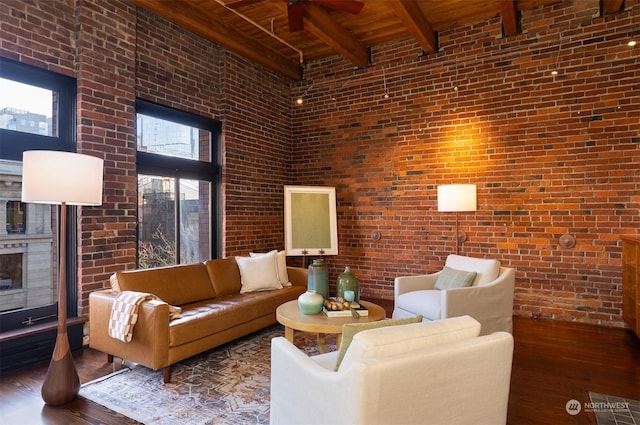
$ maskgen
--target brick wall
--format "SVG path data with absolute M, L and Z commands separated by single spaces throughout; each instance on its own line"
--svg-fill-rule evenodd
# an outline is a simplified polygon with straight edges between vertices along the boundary
M 436 212 L 436 186 L 442 183 L 477 183 L 478 212 L 460 214 L 460 227 L 469 234 L 461 253 L 481 257 L 495 257 L 517 269 L 516 314 L 621 326 L 620 234 L 637 234 L 640 206 L 638 169 L 640 138 L 640 52 L 622 43 L 640 28 L 640 7 L 637 0 L 625 0 L 626 12 L 600 19 L 596 0 L 569 1 L 523 13 L 521 35 L 502 39 L 499 18 L 439 34 L 441 51 L 425 56 L 411 40 L 373 49 L 374 66 L 360 71 L 336 57 L 307 65 L 306 81 L 293 83 L 244 60 L 122 0 L 103 2 L 95 0 L 7 1 L 0 10 L 0 55 L 78 78 L 78 150 L 106 158 L 104 206 L 80 210 L 80 314 L 86 314 L 88 292 L 104 286 L 111 271 L 135 266 L 135 97 L 139 97 L 223 121 L 223 162 L 224 256 L 283 247 L 282 184 L 336 185 L 338 198 L 340 256 L 329 259 L 332 281 L 347 264 L 360 277 L 365 295 L 391 298 L 394 276 L 439 270 L 447 254 L 453 251 L 453 215 Z M 557 245 L 559 236 L 573 234 L 577 245 L 568 250 Z M 293 98 L 307 89 L 314 80 L 302 107 L 293 107 Z M 563 66 L 558 77 L 549 75 L 556 63 Z M 385 79 L 390 97 L 383 99 Z M 382 233 L 379 241 L 372 237 L 374 230 Z
M 413 41 L 373 49 L 373 68 L 353 71 L 351 65 L 334 58 L 314 64 L 293 91 L 300 94 L 314 81 L 302 107 L 294 108 L 294 174 L 301 184 L 331 185 L 337 188 L 340 256 L 330 259 L 332 281 L 347 264 L 360 277 L 364 295 L 393 298 L 393 277 L 437 271 L 454 248 L 454 214 L 437 212 L 436 185 L 448 183 L 476 183 L 478 194 L 478 212 L 459 214 L 460 225 L 469 238 L 461 247 L 461 254 L 498 259 L 517 270 L 515 309 L 517 315 L 621 326 L 621 234 L 638 234 L 640 203 L 640 49 L 625 45 L 632 36 L 640 37 L 640 6 L 637 1 L 626 1 L 626 12 L 605 18 L 599 17 L 598 2 L 581 0 L 523 12 L 521 35 L 502 39 L 499 18 L 439 33 L 440 52 L 424 56 Z M 566 234 L 576 238 L 574 248 L 561 248 L 559 238 Z M 561 70 L 556 77 L 549 74 L 557 64 Z M 373 231 L 380 231 L 381 240 L 374 239 Z M 385 79 L 390 98 L 384 98 Z
M 115 270 L 135 268 L 136 234 L 135 101 L 137 97 L 223 121 L 223 199 L 225 235 L 223 255 L 245 254 L 250 250 L 283 249 L 283 224 L 282 186 L 288 182 L 290 151 L 288 80 L 225 51 L 219 47 L 123 0 L 105 2 L 96 0 L 19 1 L 9 0 L 0 9 L 0 55 L 77 78 L 78 93 L 77 112 L 78 151 L 105 158 L 105 174 L 103 206 L 79 209 L 79 290 L 79 314 L 87 315 L 89 292 L 108 286 L 108 278 Z

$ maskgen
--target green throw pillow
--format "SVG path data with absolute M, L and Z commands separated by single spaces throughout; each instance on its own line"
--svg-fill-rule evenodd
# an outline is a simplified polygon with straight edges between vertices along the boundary
M 353 339 L 354 335 L 361 331 L 378 328 L 392 326 L 409 324 L 422 322 L 423 316 L 419 315 L 409 318 L 393 319 L 376 321 L 372 322 L 343 324 L 342 339 L 339 353 L 335 368 L 335 372 L 338 370 L 347 350 Z
M 434 288 L 438 290 L 443 290 L 455 288 L 472 286 L 477 274 L 476 272 L 468 272 L 455 269 L 445 266 L 439 275 Z

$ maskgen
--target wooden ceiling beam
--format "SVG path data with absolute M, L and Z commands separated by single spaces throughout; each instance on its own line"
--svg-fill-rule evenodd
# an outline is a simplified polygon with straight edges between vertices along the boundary
M 420 45 L 425 52 L 430 53 L 435 52 L 437 48 L 436 32 L 431 27 L 418 3 L 412 0 L 388 1 L 389 6 L 393 9 L 396 14 L 402 21 L 412 35 Z
M 347 30 L 338 24 L 324 8 L 311 2 L 304 2 L 304 29 L 308 31 L 316 37 L 331 47 L 338 53 L 349 60 L 357 66 L 363 68 L 369 66 L 369 54 L 367 48 L 363 45 Z
M 516 0 L 500 0 L 501 16 L 502 20 L 503 34 L 506 38 L 507 37 L 515 35 L 519 33 L 519 18 L 516 5 Z
M 134 4 L 168 20 L 232 51 L 246 58 L 262 65 L 278 73 L 297 80 L 302 78 L 302 71 L 300 63 L 283 56 L 269 47 L 248 37 L 217 19 L 214 14 L 204 13 L 202 9 L 194 8 L 184 1 L 154 0 L 131 0 Z
M 624 0 L 601 0 L 601 13 L 603 16 L 608 14 L 619 13 L 622 8 L 622 6 L 624 2 Z

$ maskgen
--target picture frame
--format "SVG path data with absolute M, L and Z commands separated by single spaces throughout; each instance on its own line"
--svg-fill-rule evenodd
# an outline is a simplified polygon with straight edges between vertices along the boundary
M 285 222 L 285 246 L 286 254 L 291 256 L 338 255 L 338 244 L 335 187 L 317 186 L 301 186 L 285 185 L 284 190 Z

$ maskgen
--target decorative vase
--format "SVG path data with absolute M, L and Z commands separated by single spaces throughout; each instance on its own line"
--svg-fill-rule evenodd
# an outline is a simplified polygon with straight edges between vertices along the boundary
M 329 298 L 328 275 L 328 269 L 323 259 L 315 259 L 312 264 L 309 265 L 308 270 L 308 290 L 317 292 L 319 294 L 325 299 Z
M 355 294 L 354 298 L 355 302 L 359 302 L 360 298 L 360 290 L 359 281 L 357 277 L 350 271 L 350 267 L 346 265 L 344 272 L 339 275 L 337 281 L 337 297 L 344 297 L 344 291 L 351 291 Z
M 310 315 L 319 314 L 322 310 L 324 299 L 320 294 L 312 290 L 308 290 L 308 291 L 302 294 L 298 298 L 298 305 L 302 313 L 306 315 Z

